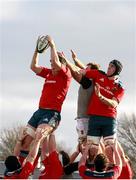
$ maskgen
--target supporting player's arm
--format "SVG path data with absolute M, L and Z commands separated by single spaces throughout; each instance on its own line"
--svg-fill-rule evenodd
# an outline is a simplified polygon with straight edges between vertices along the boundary
M 13 154 L 18 157 L 20 153 L 20 151 L 22 147 L 22 143 L 24 139 L 27 135 L 26 130 L 26 128 L 22 128 L 20 132 L 15 146 Z
M 77 57 L 76 53 L 72 50 L 71 49 L 72 56 L 73 62 L 74 60 L 75 65 L 81 69 L 85 69 L 86 67 Z
M 70 70 L 73 78 L 78 82 L 80 82 L 82 78 L 82 73 L 81 68 L 80 68 L 73 64 L 65 57 L 64 53 L 60 53 L 60 55 L 65 61 L 67 65 L 67 66 Z
M 118 151 L 118 145 L 116 141 L 115 142 L 113 146 L 113 164 L 118 165 L 116 166 L 120 166 L 120 171 L 122 166 L 121 156 L 120 158 L 120 153 Z
M 116 106 L 117 108 L 118 103 L 117 99 L 113 97 L 112 99 L 107 98 L 100 93 L 100 87 L 98 83 L 96 83 L 95 86 L 95 92 L 98 97 L 100 100 L 102 102 L 107 105 L 115 108 Z
M 87 144 L 84 152 L 83 153 L 83 154 L 79 162 L 79 168 L 81 166 L 85 166 L 86 164 L 87 157 L 88 155 L 89 145 Z
M 42 143 L 41 152 L 41 158 L 42 162 L 47 156 L 48 152 L 48 142 L 47 138 L 45 138 Z
M 42 128 L 37 128 L 36 132 L 36 136 L 31 149 L 26 159 L 26 163 L 27 161 L 30 162 L 32 164 L 33 164 L 36 157 L 38 153 L 41 141 L 42 141 L 45 136 L 44 135 L 44 130 L 40 129 Z
M 50 154 L 55 151 L 56 151 L 57 147 L 56 149 L 56 141 L 54 133 L 51 133 L 49 137 L 49 154 Z
M 79 154 L 80 153 L 79 146 L 80 146 L 79 143 L 76 149 L 76 151 L 74 151 L 70 157 L 70 163 L 73 163 Z
M 117 141 L 117 148 L 122 161 L 123 166 L 125 166 L 127 161 L 125 155 L 124 151 L 120 143 Z

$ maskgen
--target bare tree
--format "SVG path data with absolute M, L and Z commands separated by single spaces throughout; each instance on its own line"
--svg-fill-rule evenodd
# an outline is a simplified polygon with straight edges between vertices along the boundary
M 12 155 L 13 153 L 14 148 L 18 137 L 18 135 L 22 127 L 21 125 L 10 129 L 4 129 L 0 134 L 0 160 L 5 160 L 7 156 Z M 67 147 L 65 142 L 63 141 L 58 142 L 57 140 L 57 150 L 59 151 L 64 150 L 68 153 L 70 153 L 70 151 L 71 149 Z
M 122 114 L 119 119 L 118 124 L 118 137 L 121 144 L 125 152 L 128 156 L 129 157 L 132 164 L 134 174 L 134 178 L 136 178 L 136 154 L 135 156 L 136 152 L 136 115 L 134 114 L 130 115 Z
M 11 129 L 4 129 L 0 134 L 0 160 L 5 160 L 7 156 L 12 155 L 13 153 L 14 148 L 17 140 L 18 135 L 22 127 L 23 126 L 18 126 L 20 127 L 15 127 Z

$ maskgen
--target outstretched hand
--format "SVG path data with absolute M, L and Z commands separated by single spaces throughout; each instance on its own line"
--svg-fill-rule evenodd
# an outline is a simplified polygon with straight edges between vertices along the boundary
M 47 129 L 45 129 L 38 127 L 36 130 L 36 135 L 35 140 L 37 141 L 41 141 L 49 135 L 53 130 L 53 128 L 51 127 Z
M 64 53 L 65 52 L 57 52 L 58 56 L 60 57 L 62 62 L 65 64 L 67 64 L 68 61 Z
M 36 43 L 36 48 L 35 48 L 37 52 L 37 50 L 38 45 L 41 35 L 39 35 L 37 40 Z
M 58 56 L 59 56 L 64 59 L 66 59 L 64 52 L 57 52 Z
M 50 47 L 54 47 L 55 45 L 55 43 L 51 36 L 47 35 L 46 38 L 48 40 Z
M 76 53 L 72 50 L 71 51 L 73 60 L 75 60 L 77 57 Z

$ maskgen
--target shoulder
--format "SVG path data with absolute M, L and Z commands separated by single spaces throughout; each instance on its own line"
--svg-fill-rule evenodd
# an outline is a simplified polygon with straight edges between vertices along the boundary
M 101 70 L 96 70 L 101 74 L 107 76 L 105 72 Z
M 94 76 L 99 78 L 100 77 L 107 78 L 107 74 L 102 70 L 96 70 L 92 69 L 94 70 L 90 70 L 90 74 L 93 74 Z
M 37 73 L 36 75 L 43 77 L 46 77 L 47 75 L 47 74 L 51 73 L 51 69 L 45 68 L 46 67 L 41 67 L 41 72 Z
M 123 89 L 125 89 L 123 83 L 120 81 L 119 81 L 114 84 L 116 84 L 118 88 Z
M 118 165 L 115 165 L 112 170 L 113 170 L 115 174 L 120 174 L 120 173 L 122 169 L 122 167 Z
M 22 169 L 22 170 L 27 169 L 32 169 L 33 167 L 33 163 L 32 163 L 28 161 L 27 160 Z
M 52 156 L 58 156 L 58 154 L 56 150 L 52 151 L 49 155 L 49 157 Z
M 95 80 L 97 78 L 100 76 L 100 72 L 98 70 L 94 69 L 86 69 L 85 74 L 85 76 L 89 78 L 90 80 L 90 78 Z
M 82 85 L 83 89 L 87 89 L 91 87 L 92 85 L 92 80 L 91 80 L 85 76 L 82 76 L 81 81 L 79 83 Z
M 119 177 L 122 169 L 122 167 L 120 166 L 115 165 L 113 168 L 114 176 L 115 179 Z
M 59 71 L 59 73 L 61 73 L 70 78 L 72 78 L 71 72 L 69 68 L 67 66 L 63 65 L 62 65 Z
M 58 151 L 54 151 L 50 153 L 49 156 L 49 160 L 50 164 L 55 165 L 54 163 L 59 161 L 59 156 L 57 152 Z
M 80 173 L 81 172 L 85 172 L 86 170 L 87 169 L 85 165 L 80 165 L 79 168 Z
M 33 164 L 31 162 L 27 161 L 26 162 L 22 169 L 20 174 L 19 175 L 20 178 L 27 178 L 29 176 L 33 169 Z

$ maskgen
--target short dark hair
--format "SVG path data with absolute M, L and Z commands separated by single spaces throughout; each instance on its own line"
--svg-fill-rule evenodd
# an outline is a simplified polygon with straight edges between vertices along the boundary
M 100 172 L 104 171 L 107 166 L 108 160 L 107 156 L 106 156 L 102 153 L 99 154 L 95 157 L 94 162 L 95 170 L 99 172 Z
M 58 152 L 62 155 L 62 160 L 63 166 L 65 166 L 69 164 L 70 162 L 70 158 L 67 152 L 66 152 L 62 150 L 63 151 Z
M 60 63 L 66 65 L 66 62 L 64 58 L 58 55 Z
M 121 72 L 123 68 L 123 67 L 122 63 L 118 60 L 115 59 L 110 62 L 111 63 L 116 67 L 116 69 L 112 76 L 115 75 L 119 75 Z
M 91 66 L 91 69 L 95 69 L 99 70 L 100 69 L 100 65 L 95 63 L 88 63 L 87 66 Z
M 7 169 L 7 171 L 11 172 L 14 171 L 15 171 L 21 168 L 21 165 L 18 160 L 16 156 L 8 156 L 5 161 L 5 165 Z
M 64 171 L 66 175 L 69 175 L 73 173 L 73 172 L 78 170 L 78 162 L 75 162 L 71 163 L 64 167 Z

